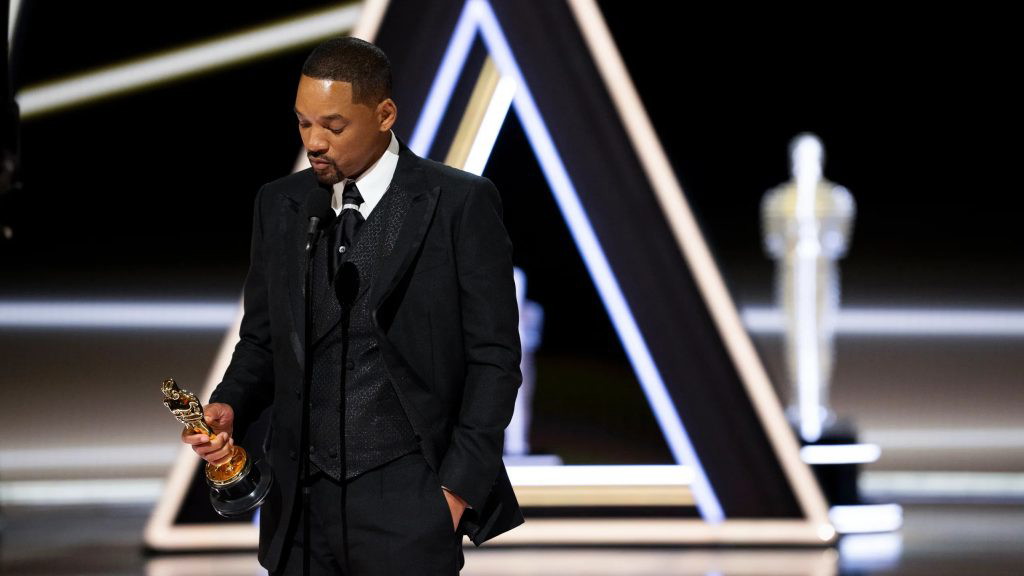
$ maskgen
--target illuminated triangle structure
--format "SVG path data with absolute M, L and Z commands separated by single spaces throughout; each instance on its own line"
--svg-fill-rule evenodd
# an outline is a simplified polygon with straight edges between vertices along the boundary
M 389 56 L 397 82 L 394 97 L 404 110 L 420 110 L 419 115 L 400 115 L 395 129 L 415 152 L 480 175 L 510 110 L 514 110 L 676 464 L 668 466 L 507 466 L 528 522 L 490 541 L 488 545 L 630 543 L 831 544 L 836 538 L 824 497 L 809 467 L 800 459 L 798 443 L 708 249 L 679 184 L 594 0 L 454 0 L 423 3 L 414 0 L 368 1 L 354 35 L 376 42 Z M 156 549 L 255 547 L 258 536 L 253 522 L 189 524 L 181 511 L 190 491 L 206 489 L 197 480 L 200 460 L 185 447 L 147 530 L 147 544 Z M 668 516 L 578 514 L 579 501 L 571 498 L 573 486 L 626 491 L 647 510 L 659 504 L 689 506 L 694 513 Z M 223 373 L 237 336 L 236 323 L 207 382 L 206 399 Z M 531 502 L 531 489 L 561 486 L 567 502 Z M 547 505 L 547 513 L 531 519 L 530 507 Z

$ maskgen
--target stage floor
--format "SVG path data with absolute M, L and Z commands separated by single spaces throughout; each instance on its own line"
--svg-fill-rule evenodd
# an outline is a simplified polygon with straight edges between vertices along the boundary
M 989 505 L 969 504 L 925 505 L 905 504 L 904 529 L 895 534 L 846 537 L 837 549 L 769 548 L 721 549 L 645 547 L 623 548 L 511 548 L 466 546 L 465 576 L 695 575 L 713 574 L 774 575 L 889 574 L 933 576 L 953 575 L 1020 574 L 1024 568 L 1024 548 L 1020 539 L 1024 531 L 1024 508 L 1018 504 Z M 147 555 L 142 548 L 142 530 L 150 512 L 150 506 L 6 507 L 0 518 L 0 573 L 30 576 L 98 575 L 193 576 L 252 576 L 264 573 L 255 560 L 255 553 L 193 556 L 183 555 Z

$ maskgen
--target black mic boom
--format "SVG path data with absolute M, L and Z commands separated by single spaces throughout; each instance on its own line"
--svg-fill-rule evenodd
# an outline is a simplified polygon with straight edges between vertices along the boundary
M 314 237 L 317 231 L 323 229 L 332 221 L 335 216 L 334 210 L 331 206 L 331 192 L 319 187 L 316 187 L 308 193 L 304 206 L 304 215 L 308 222 L 307 234 L 306 251 L 309 252 L 315 242 Z

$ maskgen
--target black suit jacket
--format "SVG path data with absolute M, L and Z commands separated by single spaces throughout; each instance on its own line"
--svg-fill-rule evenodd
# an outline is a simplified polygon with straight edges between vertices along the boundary
M 371 317 L 390 378 L 410 405 L 409 417 L 429 463 L 446 486 L 469 503 L 459 527 L 476 545 L 525 522 L 502 461 L 504 431 L 510 420 L 521 381 L 518 312 L 513 277 L 512 246 L 503 223 L 501 197 L 490 180 L 417 156 L 399 139 L 400 151 L 393 184 L 404 188 L 412 198 L 392 253 L 380 262 L 376 280 L 369 290 Z M 235 414 L 234 434 L 240 436 L 267 406 L 272 406 L 267 455 L 275 476 L 275 486 L 261 510 L 259 561 L 272 570 L 277 565 L 286 537 L 286 528 L 297 500 L 304 352 L 304 316 L 303 287 L 305 270 L 303 204 L 317 182 L 311 168 L 264 185 L 257 195 L 254 209 L 250 267 L 244 286 L 244 313 L 239 338 L 229 366 L 210 400 L 231 404 Z

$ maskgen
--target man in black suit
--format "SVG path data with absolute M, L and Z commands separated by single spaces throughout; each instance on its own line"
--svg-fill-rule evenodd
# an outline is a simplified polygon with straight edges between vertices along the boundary
M 502 461 L 503 438 L 522 378 L 511 243 L 503 224 L 501 198 L 490 180 L 417 156 L 390 130 L 396 118 L 388 59 L 375 45 L 353 38 L 336 38 L 317 46 L 304 64 L 294 105 L 300 133 L 312 167 L 263 185 L 255 200 L 250 267 L 244 286 L 244 317 L 232 360 L 204 412 L 216 435 L 183 436 L 206 461 L 221 461 L 235 441 L 268 405 L 273 407 L 265 445 L 275 482 L 261 510 L 259 560 L 273 574 L 300 574 L 303 566 L 299 452 L 303 401 L 311 404 L 310 552 L 313 575 L 457 574 L 463 565 L 462 538 L 466 533 L 476 545 L 525 522 Z M 305 343 L 304 288 L 307 225 L 303 207 L 317 187 L 330 189 L 337 218 L 312 250 L 313 340 Z M 313 346 L 312 395 L 302 399 L 305 346 Z

